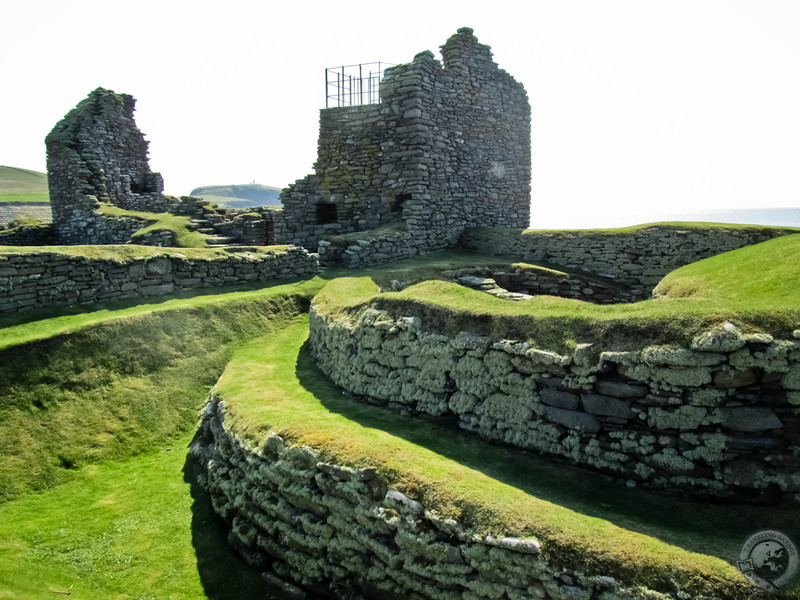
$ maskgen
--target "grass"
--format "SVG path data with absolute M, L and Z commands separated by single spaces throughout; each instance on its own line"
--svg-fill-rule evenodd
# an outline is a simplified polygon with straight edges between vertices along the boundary
M 320 278 L 308 280 L 246 286 L 237 291 L 228 288 L 224 291 L 211 288 L 158 297 L 155 301 L 143 303 L 141 298 L 111 302 L 104 304 L 82 305 L 68 309 L 56 309 L 44 312 L 18 313 L 0 316 L 0 350 L 62 335 L 74 333 L 86 327 L 117 319 L 140 316 L 157 312 L 181 309 L 197 309 L 222 302 L 255 300 L 288 293 L 309 298 L 324 285 Z
M 70 258 L 71 257 L 113 261 L 121 264 L 132 260 L 147 259 L 162 256 L 169 256 L 189 259 L 212 260 L 216 258 L 230 258 L 232 252 L 236 254 L 257 256 L 268 253 L 277 253 L 284 252 L 288 246 L 284 245 L 238 248 L 172 248 L 132 245 L 80 245 L 78 246 L 0 246 L 0 255 L 12 254 L 31 255 L 54 254 Z
M 254 439 L 277 429 L 295 442 L 312 444 L 345 463 L 376 465 L 399 488 L 446 513 L 485 530 L 538 536 L 562 562 L 663 587 L 673 578 L 688 592 L 704 591 L 726 597 L 744 597 L 749 589 L 732 566 L 743 542 L 756 529 L 778 528 L 798 540 L 798 510 L 684 503 L 636 490 L 613 488 L 594 475 L 486 444 L 472 436 L 349 400 L 324 379 L 302 347 L 307 324 L 288 321 L 325 283 L 318 279 L 270 288 L 112 307 L 16 325 L 12 316 L 0 322 L 0 376 L 7 387 L 0 399 L 0 495 L 0 598 L 49 598 L 63 590 L 79 597 L 138 598 L 255 598 L 258 581 L 223 549 L 221 526 L 213 520 L 206 500 L 181 473 L 184 452 L 206 391 L 224 368 L 219 390 L 231 403 L 233 428 Z M 717 263 L 690 265 L 665 279 L 664 298 L 627 307 L 600 307 L 551 298 L 520 314 L 520 305 L 438 281 L 421 283 L 401 293 L 382 294 L 379 301 L 438 314 L 467 313 L 514 326 L 545 322 L 542 332 L 582 321 L 608 333 L 622 322 L 658 328 L 695 305 L 700 320 L 726 317 L 752 325 L 768 310 L 797 318 L 799 282 L 793 266 L 799 243 L 793 236 L 762 244 L 752 257 L 743 252 Z M 373 269 L 370 277 L 333 280 L 317 299 L 333 310 L 355 310 L 377 299 L 376 282 L 394 279 L 415 281 L 443 270 L 474 265 L 486 257 L 440 253 Z M 165 254 L 164 249 L 138 247 L 81 249 L 56 250 L 109 257 Z M 217 252 L 186 249 L 181 254 Z
M 195 248 L 205 248 L 208 235 L 189 230 L 190 217 L 179 216 L 168 213 L 157 213 L 127 210 L 108 204 L 103 204 L 99 210 L 103 215 L 114 217 L 134 217 L 150 222 L 130 237 L 135 244 L 136 239 L 155 231 L 171 231 L 174 235 L 176 247 Z
M 0 599 L 52 599 L 68 593 L 75 598 L 136 599 L 161 598 L 193 600 L 206 597 L 218 600 L 252 600 L 264 598 L 264 585 L 257 570 L 245 566 L 226 543 L 226 527 L 214 514 L 206 497 L 197 490 L 190 466 L 185 465 L 187 447 L 192 434 L 186 434 L 135 458 L 82 469 L 69 483 L 0 506 Z
M 526 235 L 538 235 L 542 234 L 559 237 L 620 235 L 621 234 L 630 234 L 649 229 L 677 228 L 690 231 L 695 230 L 720 229 L 729 230 L 759 230 L 766 229 L 789 230 L 797 230 L 800 234 L 800 228 L 741 224 L 710 222 L 669 221 L 671 222 L 656 222 L 616 228 L 580 229 L 564 229 L 560 230 L 538 229 L 518 230 Z M 478 228 L 488 231 L 492 231 L 492 228 Z
M 241 347 L 218 382 L 217 391 L 226 402 L 226 426 L 259 446 L 272 430 L 299 444 L 308 444 L 322 451 L 326 460 L 357 466 L 376 466 L 394 486 L 439 512 L 475 528 L 477 534 L 535 536 L 543 542 L 546 553 L 558 563 L 664 589 L 672 578 L 686 591 L 729 597 L 746 597 L 749 587 L 733 566 L 742 544 L 755 528 L 777 527 L 798 536 L 799 510 L 765 510 L 748 506 L 697 504 L 666 498 L 661 494 L 611 487 L 602 477 L 525 453 L 493 446 L 474 436 L 426 420 L 402 418 L 395 412 L 346 398 L 318 370 L 303 347 L 307 334 L 306 317 L 300 317 L 289 327 Z
M 6 433 L 0 439 L 0 502 L 7 501 L 31 490 L 44 489 L 69 480 L 80 467 L 135 455 L 194 427 L 199 406 L 238 344 L 273 328 L 304 309 L 320 282 L 277 286 L 249 294 L 189 299 L 155 310 L 147 305 L 122 311 L 112 319 L 87 314 L 57 319 L 48 323 L 24 325 L 13 334 L 17 344 L 0 351 L 0 375 L 6 388 L 0 399 L 0 425 Z
M 601 342 L 607 350 L 633 349 L 649 343 L 684 343 L 702 330 L 722 321 L 730 321 L 747 331 L 765 331 L 789 338 L 800 322 L 800 268 L 795 257 L 800 255 L 800 235 L 790 235 L 697 262 L 672 272 L 657 288 L 662 297 L 637 303 L 612 305 L 596 305 L 580 301 L 540 295 L 527 302 L 511 302 L 444 281 L 425 281 L 395 293 L 378 294 L 378 285 L 368 278 L 333 281 L 315 300 L 324 311 L 343 311 L 354 315 L 367 306 L 388 310 L 399 315 L 416 314 L 443 333 L 454 333 L 466 329 L 476 333 L 527 340 L 542 348 L 563 351 L 578 342 Z
M 7 195 L 23 195 L 48 196 L 48 189 L 47 174 L 41 172 L 18 168 L 0 165 L 0 202 Z
M 26 202 L 49 203 L 50 200 L 49 193 L 36 193 L 32 194 L 0 194 L 0 203 L 5 202 Z

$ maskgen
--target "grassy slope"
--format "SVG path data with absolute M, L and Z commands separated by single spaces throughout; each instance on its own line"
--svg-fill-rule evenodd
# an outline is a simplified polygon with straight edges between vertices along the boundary
M 49 193 L 48 189 L 47 174 L 35 171 L 0 165 L 0 198 L 9 195 L 27 195 L 39 198 L 43 196 L 47 197 Z M 15 198 L 16 201 L 22 198 Z
M 193 600 L 206 597 L 218 600 L 259 600 L 264 598 L 264 586 L 257 570 L 245 566 L 226 543 L 226 528 L 215 516 L 206 497 L 196 489 L 191 471 L 185 468 L 186 449 L 192 434 L 184 434 L 150 452 L 127 460 L 88 467 L 79 471 L 69 483 L 0 506 L 0 599 L 49 599 L 61 597 L 65 591 L 75 598 L 132 599 L 167 598 L 174 600 Z
M 58 407 L 63 408 L 67 421 L 81 421 L 84 457 L 71 465 L 121 459 L 122 457 L 168 443 L 181 448 L 186 440 L 181 435 L 194 423 L 188 403 L 196 403 L 210 382 L 196 381 L 198 373 L 219 367 L 237 344 L 240 334 L 229 331 L 225 323 L 232 313 L 218 305 L 217 310 L 189 305 L 180 311 L 163 311 L 171 317 L 150 314 L 154 306 L 145 307 L 143 316 L 128 312 L 121 322 L 83 328 L 81 335 L 90 350 L 99 338 L 117 338 L 117 349 L 122 350 L 120 364 L 128 364 L 128 359 L 150 360 L 152 364 L 165 363 L 166 367 L 152 381 L 140 373 L 114 375 L 118 382 L 127 377 L 125 384 L 116 388 L 104 386 L 102 375 L 107 372 L 107 365 L 98 364 L 88 371 L 79 362 L 78 346 L 67 347 L 62 356 L 74 358 L 74 364 L 60 363 L 50 371 L 40 371 L 38 384 L 51 387 L 40 388 L 52 394 L 31 394 L 19 404 L 28 406 L 26 415 L 24 410 L 16 410 L 28 428 L 21 437 L 16 437 L 0 451 L 0 457 L 12 457 L 45 430 L 50 441 L 43 444 L 44 451 L 11 467 L 28 478 L 28 472 L 36 470 L 37 460 L 46 467 L 48 457 L 61 463 L 49 468 L 59 476 L 50 482 L 77 478 L 76 482 L 63 485 L 39 495 L 28 495 L 0 507 L 0 523 L 31 522 L 29 527 L 0 526 L 0 591 L 11 581 L 27 590 L 14 596 L 9 591 L 0 592 L 0 597 L 53 597 L 49 588 L 58 590 L 69 586 L 73 580 L 61 582 L 57 573 L 77 573 L 74 569 L 82 570 L 77 578 L 82 581 L 93 580 L 90 597 L 139 597 L 144 586 L 148 594 L 167 598 L 172 585 L 162 581 L 164 556 L 184 556 L 188 551 L 190 572 L 192 561 L 199 561 L 199 555 L 193 559 L 185 538 L 186 518 L 168 511 L 182 502 L 185 509 L 187 488 L 178 486 L 174 496 L 159 496 L 148 506 L 150 493 L 140 494 L 143 508 L 141 510 L 128 501 L 115 505 L 120 511 L 109 513 L 112 516 L 97 520 L 102 507 L 108 503 L 108 491 L 86 484 L 90 488 L 85 496 L 78 493 L 83 477 L 91 478 L 95 472 L 101 479 L 109 478 L 109 489 L 121 494 L 132 494 L 131 490 L 155 490 L 175 486 L 175 469 L 162 471 L 162 475 L 155 475 L 152 483 L 139 480 L 125 465 L 135 465 L 141 459 L 144 465 L 150 455 L 141 455 L 128 463 L 107 463 L 78 470 L 64 468 L 70 466 L 71 457 L 64 463 L 55 452 L 61 452 L 65 442 L 72 445 L 73 430 L 61 428 L 57 419 L 47 423 L 42 419 L 50 411 L 35 407 L 35 402 L 51 398 L 53 393 L 63 395 Z M 297 351 L 283 346 L 275 350 L 275 357 L 265 366 L 262 354 L 250 356 L 260 371 L 266 369 L 281 374 L 270 393 L 275 397 L 290 398 L 299 393 L 297 382 L 318 397 L 314 402 L 325 407 L 325 420 L 337 413 L 353 426 L 359 422 L 358 440 L 363 433 L 367 441 L 381 432 L 365 434 L 369 428 L 387 427 L 393 435 L 387 438 L 390 445 L 407 438 L 421 452 L 448 457 L 463 465 L 460 468 L 482 471 L 500 480 L 503 490 L 496 498 L 505 499 L 508 506 L 518 506 L 520 489 L 534 496 L 526 502 L 542 502 L 535 509 L 555 516 L 559 510 L 583 512 L 593 518 L 586 521 L 583 531 L 593 532 L 594 539 L 603 539 L 612 523 L 628 529 L 664 538 L 667 542 L 700 552 L 706 552 L 735 560 L 730 552 L 737 551 L 742 538 L 737 531 L 776 526 L 785 529 L 800 520 L 793 513 L 783 514 L 771 509 L 766 516 L 763 510 L 749 513 L 729 513 L 727 508 L 717 511 L 716 518 L 713 507 L 681 507 L 659 503 L 655 510 L 635 496 L 629 496 L 626 491 L 627 500 L 616 504 L 607 502 L 623 495 L 617 487 L 604 494 L 605 486 L 587 486 L 583 499 L 574 499 L 577 489 L 562 477 L 552 476 L 549 484 L 545 471 L 530 471 L 538 475 L 526 483 L 519 477 L 525 469 L 514 469 L 510 475 L 507 465 L 519 465 L 517 457 L 490 455 L 483 463 L 481 457 L 486 455 L 483 446 L 475 446 L 473 439 L 457 443 L 459 434 L 432 434 L 424 429 L 427 425 L 421 423 L 422 431 L 399 422 L 396 415 L 367 414 L 374 408 L 347 404 L 338 392 L 325 391 L 326 383 L 320 380 L 312 365 L 301 353 L 297 371 L 293 370 L 297 354 L 293 359 L 291 352 Z M 126 421 L 132 420 L 119 408 L 143 402 L 144 407 L 155 395 L 156 406 L 177 403 L 185 408 L 173 407 L 179 414 L 172 425 L 165 424 L 163 430 L 153 429 L 147 432 L 151 440 L 144 440 L 144 435 L 138 444 L 129 444 L 119 432 L 126 432 Z M 112 551 L 123 546 L 137 549 L 129 554 L 133 561 L 144 561 L 148 543 L 153 543 L 164 549 L 163 557 L 154 552 L 153 559 L 143 567 L 147 574 L 133 570 L 131 579 L 125 578 L 124 560 L 111 570 L 110 563 L 101 562 L 107 553 L 112 561 Z M 416 490 L 431 496 L 430 501 L 447 502 L 448 497 L 439 497 L 438 486 L 426 486 L 426 477 L 438 474 L 447 476 L 449 485 L 452 483 L 449 473 L 459 465 L 448 461 L 422 471 L 423 477 L 400 477 L 410 491 Z M 207 342 L 201 349 L 193 338 L 209 340 L 209 332 L 198 331 L 184 344 L 169 340 L 172 337 L 182 338 L 185 332 L 194 330 L 189 317 L 180 316 L 184 312 L 200 318 L 202 323 L 212 322 L 211 328 L 221 337 L 232 336 L 224 349 L 209 350 Z M 41 363 L 23 358 L 32 348 L 45 348 L 49 344 L 78 343 L 75 335 L 14 348 L 9 356 L 20 355 L 19 363 L 5 365 L 7 376 L 26 372 L 26 368 L 35 371 Z M 307 428 L 309 423 L 318 422 L 317 415 L 310 419 L 311 412 L 298 412 L 297 406 L 289 411 L 301 420 L 291 434 L 297 437 L 308 436 L 308 440 L 326 445 L 338 440 L 340 446 L 349 439 Z M 265 306 L 254 302 L 258 310 L 249 311 L 241 297 L 230 304 L 238 305 L 244 311 L 235 320 L 244 330 L 253 332 L 265 326 L 280 326 L 265 315 Z M 30 323 L 27 329 L 15 329 L 16 344 L 30 336 L 40 337 L 84 326 L 79 322 L 69 322 L 70 317 L 51 322 L 51 329 L 41 323 Z M 377 270 L 376 278 L 414 278 L 413 268 L 399 263 Z M 371 296 L 374 285 L 369 279 L 351 280 L 350 294 Z M 79 402 L 87 387 L 94 387 L 95 398 L 102 401 L 104 396 L 115 399 L 105 405 L 107 408 Z M 677 522 L 672 530 L 649 522 L 648 512 L 667 514 Z M 144 525 L 138 520 L 146 514 L 162 511 L 171 516 L 159 523 Z M 644 561 L 660 556 L 664 545 L 655 540 L 643 543 L 648 548 Z M 474 493 L 475 481 L 471 475 L 456 480 L 463 484 L 458 488 L 466 493 Z M 151 394 L 160 387 L 177 390 L 187 385 L 187 396 L 171 396 L 168 392 Z M 258 425 L 251 425 L 251 434 L 260 435 L 269 427 L 269 417 Z M 181 523 L 182 532 L 172 536 L 166 522 L 172 520 Z M 188 590 L 197 590 L 189 575 L 176 575 Z M 518 510 L 511 511 L 523 520 L 531 508 L 523 502 Z M 557 528 L 575 517 L 553 517 L 552 526 Z M 160 347 L 168 340 L 164 354 L 148 357 L 153 347 Z M 414 454 L 397 456 L 398 465 L 414 461 Z M 19 577 L 19 569 L 30 568 L 30 580 Z M 81 537 L 81 532 L 91 529 L 91 523 L 97 521 L 97 528 L 92 534 Z M 338 293 L 329 297 L 350 305 L 350 300 Z M 348 454 L 357 461 L 372 460 L 372 453 L 358 459 L 356 453 Z M 195 362 L 184 362 L 196 353 L 207 353 Z M 68 367 L 60 380 L 50 381 L 59 370 Z M 424 269 L 432 269 L 438 258 L 431 256 Z M 151 426 L 162 418 L 158 412 L 152 413 Z M 91 322 L 92 315 L 76 315 L 74 318 Z M 166 538 L 154 537 L 153 531 L 162 530 L 166 533 Z M 342 452 L 358 451 L 358 446 L 338 449 Z M 66 527 L 70 519 L 77 520 L 75 528 Z M 48 350 L 43 354 L 48 362 L 54 357 Z M 683 559 L 675 563 L 675 569 L 686 565 Z M 253 412 L 264 409 L 263 398 Z M 689 563 L 707 560 L 696 557 L 688 559 Z M 142 426 L 129 423 L 129 432 Z M 211 593 L 205 584 L 207 596 L 225 598 Z M 109 540 L 116 539 L 117 547 L 108 546 Z M 106 436 L 126 443 L 111 443 Z M 424 443 L 435 443 L 427 450 L 422 447 Z M 141 411 L 132 416 L 134 421 L 142 416 Z M 128 517 L 136 526 L 126 527 Z M 197 539 L 205 537 L 202 532 L 192 542 L 197 545 Z M 452 268 L 452 263 L 443 262 L 444 268 Z M 79 548 L 86 546 L 94 549 L 83 552 Z M 320 288 L 319 280 L 309 285 Z M 486 301 L 487 295 L 479 294 L 482 302 Z M 269 367 L 283 360 L 281 367 Z M 204 585 L 208 580 L 200 570 Z M 661 558 L 672 561 L 668 553 Z M 4 473 L 0 481 L 9 481 Z M 290 337 L 295 340 L 299 338 L 294 332 Z M 495 518 L 490 511 L 482 514 Z M 113 594 L 106 590 L 123 590 Z M 247 360 L 247 352 L 239 356 Z M 558 504 L 570 509 L 558 509 Z M 52 506 L 59 506 L 50 514 Z M 15 431 L 5 426 L 4 431 Z M 287 405 L 278 405 L 280 411 Z M 23 482 L 23 488 L 32 482 Z M 506 474 L 501 473 L 506 464 Z M 47 478 L 39 480 L 47 484 Z
M 208 201 L 217 203 L 223 206 L 236 207 L 273 205 L 280 205 L 278 197 L 282 188 L 271 187 L 259 184 L 242 184 L 240 185 L 215 185 L 196 188 L 189 195 L 202 197 Z
M 736 569 L 713 556 L 735 562 L 742 543 L 755 528 L 776 527 L 799 535 L 797 510 L 765 510 L 748 506 L 694 504 L 664 497 L 660 494 L 609 486 L 603 477 L 512 450 L 493 446 L 474 436 L 419 419 L 405 419 L 392 411 L 346 398 L 318 370 L 302 347 L 308 331 L 303 317 L 291 327 L 243 346 L 229 363 L 216 389 L 227 404 L 226 425 L 258 446 L 272 430 L 296 442 L 324 450 L 327 459 L 357 466 L 377 466 L 394 485 L 438 512 L 473 526 L 478 534 L 535 536 L 544 542 L 545 551 L 562 564 L 664 587 L 673 578 L 687 591 L 742 596 L 747 586 Z
M 157 213 L 127 210 L 111 205 L 105 204 L 100 207 L 100 212 L 108 216 L 131 217 L 137 217 L 149 222 L 130 237 L 134 242 L 139 237 L 152 231 L 163 230 L 170 231 L 175 234 L 176 243 L 178 247 L 195 248 L 205 248 L 207 236 L 196 231 L 191 231 L 187 228 L 191 221 L 189 217 L 173 215 L 169 213 Z
M 7 433 L 0 438 L 0 501 L 13 498 L 31 489 L 42 489 L 69 479 L 77 467 L 138 454 L 193 426 L 200 403 L 239 343 L 280 325 L 287 316 L 295 315 L 321 285 L 318 279 L 307 283 L 275 286 L 243 296 L 203 296 L 174 305 L 181 310 L 153 310 L 152 305 L 125 311 L 115 319 L 89 325 L 85 314 L 75 317 L 86 321 L 83 325 L 72 323 L 73 334 L 62 334 L 69 320 L 51 321 L 50 337 L 0 350 L 0 376 L 7 387 L 0 399 L 0 426 Z M 15 337 L 18 342 L 46 335 L 46 325 L 39 323 L 17 327 Z
M 530 340 L 538 346 L 563 351 L 578 342 L 602 341 L 605 348 L 625 349 L 648 343 L 684 342 L 703 329 L 727 319 L 747 330 L 764 330 L 788 337 L 800 324 L 800 268 L 795 257 L 800 256 L 800 235 L 790 235 L 701 261 L 674 271 L 657 288 L 662 297 L 638 303 L 600 306 L 574 300 L 543 296 L 524 302 L 510 302 L 473 290 L 441 281 L 425 281 L 396 293 L 378 294 L 376 285 L 368 278 L 333 281 L 316 300 L 326 310 L 342 310 L 354 312 L 367 305 L 386 308 L 398 313 L 428 315 L 426 322 L 435 324 L 442 330 L 454 333 L 466 327 L 500 337 L 517 336 Z

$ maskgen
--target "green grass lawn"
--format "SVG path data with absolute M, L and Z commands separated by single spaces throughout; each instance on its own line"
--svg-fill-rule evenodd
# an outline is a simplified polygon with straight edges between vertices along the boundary
M 0 202 L 26 202 L 49 203 L 50 200 L 49 193 L 34 193 L 32 194 L 0 194 Z
M 396 412 L 347 398 L 321 374 L 303 347 L 307 334 L 306 317 L 300 317 L 291 326 L 243 346 L 228 365 L 216 388 L 226 403 L 226 426 L 260 446 L 271 430 L 298 444 L 306 444 L 322 450 L 326 460 L 356 466 L 376 466 L 395 486 L 439 513 L 475 527 L 478 534 L 536 536 L 553 559 L 581 570 L 591 569 L 632 581 L 662 584 L 672 578 L 689 591 L 743 597 L 749 587 L 734 566 L 743 543 L 754 530 L 777 528 L 800 540 L 800 509 L 771 509 L 742 505 L 682 501 L 656 493 L 611 486 L 603 477 L 526 453 L 491 445 L 477 437 L 419 418 L 403 418 Z
M 186 433 L 132 459 L 84 468 L 68 483 L 0 505 L 0 599 L 53 599 L 70 592 L 71 597 L 91 599 L 181 599 L 252 600 L 265 598 L 264 586 L 256 570 L 248 567 L 234 554 L 225 541 L 227 530 L 213 512 L 207 497 L 196 488 L 192 466 L 186 464 L 186 452 L 192 433 Z
M 192 484 L 194 477 L 184 471 L 185 453 L 207 392 L 224 370 L 219 389 L 232 402 L 233 427 L 254 439 L 276 429 L 296 442 L 312 444 L 348 464 L 375 464 L 400 489 L 432 506 L 486 530 L 536 535 L 567 564 L 594 567 L 629 580 L 655 581 L 672 576 L 688 590 L 705 590 L 733 597 L 744 596 L 743 580 L 731 565 L 744 541 L 755 529 L 777 528 L 800 540 L 799 511 L 683 502 L 640 491 L 608 486 L 600 477 L 481 442 L 477 437 L 352 401 L 324 379 L 302 347 L 307 331 L 305 320 L 291 321 L 315 295 L 332 309 L 351 311 L 369 302 L 389 302 L 433 316 L 461 313 L 495 319 L 501 326 L 530 327 L 538 320 L 542 339 L 566 328 L 560 339 L 600 326 L 602 335 L 634 325 L 659 336 L 681 317 L 694 326 L 723 317 L 750 327 L 797 327 L 799 280 L 795 267 L 800 236 L 791 236 L 687 266 L 664 279 L 661 299 L 627 306 L 601 307 L 547 297 L 524 306 L 439 281 L 424 282 L 399 293 L 376 295 L 376 287 L 395 279 L 411 283 L 450 268 L 506 260 L 445 252 L 371 269 L 368 276 L 333 280 L 317 295 L 326 282 L 320 278 L 229 293 L 210 293 L 101 307 L 82 307 L 72 314 L 2 317 L 0 328 L 0 379 L 7 385 L 0 403 L 0 598 L 53 598 L 66 591 L 83 598 L 209 598 L 250 600 L 260 585 L 255 576 L 228 552 L 220 524 L 212 517 L 206 498 Z M 164 249 L 133 248 L 124 251 L 164 253 Z M 328 270 L 326 279 L 337 277 L 342 271 Z
M 25 169 L 0 165 L 0 202 L 4 196 L 11 195 L 48 195 L 48 185 L 46 173 Z

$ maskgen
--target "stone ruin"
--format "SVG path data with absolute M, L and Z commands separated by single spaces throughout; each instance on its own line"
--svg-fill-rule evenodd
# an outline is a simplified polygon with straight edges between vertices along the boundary
M 387 69 L 380 85 L 380 104 L 321 110 L 318 155 L 313 174 L 291 185 L 280 194 L 284 212 L 275 226 L 276 242 L 296 243 L 312 250 L 330 236 L 375 229 L 393 222 L 407 234 L 399 251 L 407 256 L 410 249 L 422 252 L 454 245 L 464 228 L 479 226 L 528 227 L 530 219 L 530 179 L 531 173 L 530 122 L 531 110 L 524 87 L 493 62 L 490 47 L 479 43 L 471 28 L 462 28 L 441 47 L 443 64 L 429 51 L 418 53 L 412 62 Z
M 165 212 L 176 203 L 176 199 L 163 194 L 163 180 L 160 174 L 151 171 L 148 162 L 148 143 L 136 125 L 133 116 L 135 101 L 132 96 L 97 88 L 62 119 L 46 137 L 48 175 L 54 227 L 57 241 L 68 244 L 103 244 L 128 242 L 131 234 L 143 226 L 141 219 L 119 217 L 109 218 L 99 212 L 101 202 L 132 211 Z
M 327 251 L 328 262 L 339 260 L 350 244 L 368 255 L 344 263 L 350 266 L 370 264 L 454 245 L 465 228 L 479 226 L 528 227 L 530 216 L 530 107 L 524 87 L 494 63 L 489 46 L 480 44 L 470 28 L 462 28 L 442 46 L 442 63 L 429 51 L 419 53 L 411 63 L 388 68 L 380 85 L 380 104 L 330 108 L 321 110 L 318 155 L 313 174 L 290 185 L 281 194 L 282 208 L 266 207 L 236 211 L 209 211 L 200 200 L 164 197 L 162 176 L 149 170 L 146 141 L 133 121 L 134 98 L 98 88 L 61 120 L 47 137 L 48 167 L 56 240 L 68 244 L 125 243 L 145 223 L 134 217 L 112 217 L 99 211 L 102 202 L 133 211 L 171 212 L 188 215 L 223 243 L 270 244 L 296 244 L 322 254 L 333 238 L 390 226 L 391 235 L 372 234 L 381 244 L 370 248 L 358 247 L 359 240 L 345 241 L 337 252 Z

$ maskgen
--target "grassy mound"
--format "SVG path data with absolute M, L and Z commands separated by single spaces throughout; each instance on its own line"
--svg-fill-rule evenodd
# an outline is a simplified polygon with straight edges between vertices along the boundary
M 197 408 L 238 344 L 271 329 L 303 310 L 321 283 L 317 280 L 299 284 L 279 285 L 247 293 L 174 300 L 161 306 L 145 305 L 116 312 L 86 313 L 20 325 L 3 330 L 5 350 L 0 351 L 0 374 L 7 387 L 0 401 L 0 425 L 6 433 L 0 440 L 0 501 L 9 500 L 31 489 L 42 489 L 68 480 L 75 469 L 85 465 L 132 456 L 148 450 L 177 434 L 194 428 Z
M 697 262 L 673 271 L 657 288 L 658 298 L 631 304 L 601 305 L 548 296 L 538 296 L 527 302 L 511 302 L 451 283 L 433 280 L 425 281 L 395 293 L 378 293 L 378 285 L 370 278 L 334 280 L 315 300 L 323 312 L 337 311 L 354 316 L 368 306 L 388 311 L 395 316 L 418 314 L 427 325 L 447 334 L 454 334 L 465 329 L 497 338 L 524 339 L 541 348 L 563 351 L 583 342 L 601 342 L 606 350 L 626 350 L 653 343 L 685 343 L 698 333 L 722 321 L 731 321 L 744 331 L 764 331 L 788 338 L 800 325 L 800 265 L 794 257 L 800 255 L 800 235 L 790 235 Z
M 747 506 L 695 504 L 666 498 L 661 494 L 610 486 L 602 477 L 521 452 L 493 446 L 469 434 L 424 420 L 400 417 L 396 412 L 347 398 L 321 374 L 303 347 L 308 326 L 302 317 L 290 327 L 243 346 L 228 365 L 216 389 L 226 403 L 226 427 L 259 447 L 272 430 L 297 445 L 309 445 L 323 452 L 326 461 L 355 466 L 374 466 L 397 488 L 436 511 L 474 528 L 478 535 L 537 537 L 550 560 L 583 571 L 590 570 L 664 590 L 674 580 L 685 591 L 733 598 L 748 596 L 749 585 L 733 566 L 742 543 L 756 525 L 768 517 L 770 525 L 790 531 L 796 530 L 797 510 L 774 511 L 766 518 L 763 509 Z

